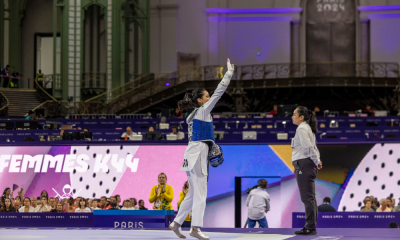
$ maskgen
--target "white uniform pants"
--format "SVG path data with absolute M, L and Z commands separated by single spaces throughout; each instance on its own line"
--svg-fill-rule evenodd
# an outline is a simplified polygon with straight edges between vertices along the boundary
M 176 217 L 174 221 L 179 224 L 182 225 L 187 215 L 192 211 L 192 221 L 191 223 L 192 227 L 203 227 L 203 221 L 206 204 L 207 192 L 207 175 L 202 175 L 201 160 L 201 155 L 200 154 L 192 170 L 186 172 L 187 174 L 189 185 L 189 189 L 188 193 L 185 198 L 181 203 L 180 208 Z

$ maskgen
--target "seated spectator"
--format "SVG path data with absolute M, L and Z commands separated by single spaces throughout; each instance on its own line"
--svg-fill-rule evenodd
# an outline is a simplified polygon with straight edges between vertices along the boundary
M 52 213 L 63 213 L 63 206 L 59 201 L 56 205 L 56 208 L 51 210 Z
M 121 135 L 121 138 L 126 138 L 128 140 L 132 140 L 134 135 L 137 135 L 137 133 L 132 132 L 131 126 L 130 128 L 129 125 L 126 129 L 126 132 Z
M 31 205 L 35 210 L 36 213 L 40 207 L 37 205 L 37 198 L 33 197 L 30 198 L 31 202 Z
M 75 211 L 74 203 L 74 199 L 71 197 L 70 197 L 67 202 L 67 207 L 66 212 L 70 213 L 74 213 Z
M 139 210 L 139 207 L 135 206 L 137 205 L 137 201 L 136 198 L 130 198 L 130 201 L 132 206 L 135 210 Z
M 117 198 L 115 196 L 111 196 L 110 199 L 110 203 L 114 200 L 117 202 L 117 204 L 116 208 L 120 209 L 120 207 L 118 206 Z M 110 204 L 110 205 L 111 205 L 112 204 Z
M 102 209 L 98 207 L 98 200 L 97 199 L 93 199 L 92 202 L 92 206 L 91 210 L 94 211 L 92 210 Z
M 372 207 L 371 201 L 369 199 L 365 199 L 364 202 L 365 206 L 362 208 L 361 208 L 360 212 L 375 212 L 375 211 Z
M 48 203 L 46 196 L 41 196 L 41 205 L 39 209 L 38 208 L 38 212 L 50 212 L 51 208 L 51 207 Z
M 25 120 L 33 120 L 34 118 L 34 113 L 31 109 L 28 113 L 28 116 L 26 116 Z
M 184 113 L 180 112 L 179 108 L 175 108 L 175 110 L 174 117 L 177 118 L 183 118 L 183 114 Z
M 92 209 L 92 204 L 93 200 L 92 199 L 87 199 L 88 207 L 88 208 Z
M 78 203 L 78 208 L 75 209 L 75 212 L 78 213 L 88 212 L 90 213 L 91 211 L 86 200 L 84 198 L 80 198 L 79 202 Z
M 17 201 L 22 202 L 22 198 L 19 196 L 18 195 L 15 199 L 15 201 Z
M 139 210 L 147 210 L 149 209 L 145 208 L 144 204 L 144 200 L 139 200 Z
M 61 128 L 59 135 L 62 136 L 63 136 L 65 131 L 62 129 Z
M 276 104 L 273 106 L 273 110 L 269 112 L 271 113 L 270 114 L 274 115 L 277 114 L 278 110 L 278 106 Z
M 393 208 L 393 212 L 400 212 L 400 197 L 399 199 L 399 204 Z
M 161 123 L 167 123 L 167 118 L 164 116 L 162 116 L 160 122 Z
M 328 197 L 326 197 L 323 199 L 323 203 L 319 206 L 318 207 L 318 212 L 336 212 L 336 209 L 331 206 L 330 203 L 331 203 L 331 199 Z
M 113 199 L 111 199 L 110 205 L 111 207 L 107 210 L 120 210 L 120 209 L 117 205 L 116 199 L 114 197 Z
M 109 206 L 109 204 L 107 204 L 107 199 L 104 195 L 102 198 L 101 196 L 100 204 L 100 208 L 103 209 L 108 209 L 112 206 Z
M 154 126 L 153 128 L 152 126 L 148 128 L 148 132 L 154 132 Z
M 17 209 L 14 207 L 10 198 L 5 198 L 4 201 L 4 203 L 0 210 L 0 212 L 17 212 Z M 3 202 L 2 200 L 1 202 Z
M 124 206 L 120 205 L 121 201 L 122 201 L 120 197 L 120 195 L 115 195 L 117 203 L 117 205 L 121 208 Z
M 21 207 L 20 201 L 18 200 L 14 200 L 14 204 L 13 204 L 16 210 L 18 211 Z
M 374 198 L 372 198 L 367 196 L 363 201 L 364 202 L 364 206 L 361 207 L 360 211 L 365 208 L 366 202 L 366 201 L 370 201 L 371 203 L 371 207 L 374 212 L 376 211 L 376 208 L 372 205 L 373 201 L 372 199 Z
M 374 111 L 371 107 L 370 105 L 366 105 L 366 107 L 363 111 L 363 112 L 368 114 L 368 116 L 374 116 Z
M 172 127 L 172 131 L 171 135 L 177 135 L 177 139 L 180 140 L 184 139 L 184 133 L 180 132 L 179 131 L 177 126 L 173 126 L 175 127 Z
M 183 187 L 181 193 L 180 191 L 180 195 L 178 203 L 178 212 L 180 207 L 180 206 L 182 202 L 186 196 L 189 188 L 189 184 L 188 181 L 186 181 Z M 187 216 L 182 225 L 180 226 L 182 227 L 186 227 L 190 228 L 191 227 L 192 213 L 191 211 Z
M 154 203 L 153 208 L 153 210 L 173 210 L 172 204 L 171 203 L 173 199 L 174 195 L 173 189 L 172 186 L 166 184 L 167 178 L 166 174 L 161 172 L 158 176 L 158 182 L 160 183 L 152 187 L 150 195 L 149 200 L 150 203 Z
M 392 222 L 389 224 L 389 228 L 399 228 L 399 226 L 396 222 Z
M 381 199 L 379 203 L 380 203 L 381 207 L 376 210 L 376 212 L 391 212 L 391 209 L 387 207 L 387 203 L 386 199 Z
M 75 209 L 79 207 L 78 203 L 80 202 L 81 198 L 82 197 L 78 197 L 75 199 L 74 206 Z
M 314 112 L 316 115 L 317 116 L 323 116 L 323 111 L 322 113 L 320 109 L 317 105 L 316 107 L 315 105 Z
M 50 211 L 54 209 L 56 209 L 56 203 L 57 205 L 55 198 L 51 197 L 49 201 L 50 203 L 50 207 L 51 207 Z
M 7 198 L 12 199 L 13 197 L 10 188 L 5 188 L 4 192 L 3 190 L 2 199 L 1 199 L 4 203 L 4 199 Z
M 43 126 L 38 123 L 37 127 L 38 125 L 37 129 L 42 130 L 43 130 Z M 37 122 L 39 121 L 39 119 L 37 116 L 32 119 Z
M 128 199 L 126 199 L 123 204 L 123 208 L 122 206 L 121 210 L 137 210 L 133 208 L 130 200 Z
M 389 197 L 386 199 L 387 207 L 388 209 L 389 207 L 391 211 L 392 211 L 394 207 L 392 207 L 392 199 L 393 198 Z
M 84 132 L 89 132 L 89 129 L 88 128 L 84 128 L 83 131 Z
M 19 209 L 18 211 L 21 212 L 35 212 L 35 208 L 31 206 L 31 202 L 30 198 L 26 197 L 24 199 L 24 206 Z
M 375 199 L 370 200 L 372 201 L 372 208 L 375 208 L 375 212 L 377 208 L 378 209 L 380 206 L 379 201 L 378 201 Z

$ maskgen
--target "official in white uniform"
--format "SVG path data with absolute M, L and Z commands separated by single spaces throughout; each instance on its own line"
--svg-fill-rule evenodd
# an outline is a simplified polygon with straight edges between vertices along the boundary
M 202 233 L 200 229 L 203 225 L 203 219 L 206 205 L 208 168 L 207 163 L 209 151 L 209 145 L 205 143 L 208 140 L 213 141 L 214 137 L 213 130 L 209 130 L 212 125 L 213 120 L 210 113 L 227 88 L 234 71 L 234 65 L 230 63 L 228 58 L 227 67 L 228 70 L 225 74 L 214 93 L 210 98 L 209 94 L 205 89 L 194 90 L 191 94 L 187 93 L 184 99 L 178 103 L 179 110 L 182 111 L 195 108 L 186 120 L 189 127 L 189 143 L 184 155 L 184 160 L 180 171 L 186 171 L 188 178 L 190 190 L 181 204 L 178 214 L 169 228 L 174 231 L 179 238 L 187 238 L 181 233 L 180 228 L 187 215 L 192 211 L 192 226 L 190 231 L 190 235 L 199 239 L 208 240 L 209 238 Z M 194 130 L 193 125 L 195 123 L 202 122 L 198 125 L 204 124 L 196 129 L 196 136 L 194 136 Z M 201 140 L 196 139 L 197 135 L 202 135 Z
M 306 223 L 303 229 L 294 233 L 297 235 L 316 235 L 316 225 L 318 214 L 318 208 L 315 196 L 315 179 L 319 170 L 322 168 L 322 163 L 320 160 L 320 155 L 316 145 L 316 139 L 315 135 L 317 132 L 317 122 L 315 113 L 305 107 L 300 106 L 293 112 L 292 120 L 295 125 L 298 125 L 295 136 L 292 140 L 292 144 L 291 145 L 293 149 L 292 158 L 293 163 L 296 173 L 296 178 L 302 202 L 304 202 Z

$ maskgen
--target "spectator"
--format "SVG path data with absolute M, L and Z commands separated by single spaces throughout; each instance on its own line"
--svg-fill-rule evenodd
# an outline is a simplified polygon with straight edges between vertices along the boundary
M 179 212 L 179 208 L 182 202 L 186 196 L 188 191 L 189 187 L 188 181 L 186 181 L 183 187 L 181 193 L 180 191 L 180 195 L 178 203 L 178 210 Z M 190 228 L 191 227 L 192 213 L 191 211 L 187 216 L 186 218 L 181 226 L 182 227 L 186 227 Z
M 3 88 L 7 88 L 9 84 L 9 78 L 10 74 L 9 70 L 10 66 L 8 65 L 7 64 L 6 68 L 4 68 L 2 72 L 3 78 Z
M 183 118 L 183 114 L 184 113 L 180 112 L 179 108 L 175 108 L 175 110 L 174 117 L 177 118 Z
M 88 207 L 89 208 L 91 209 L 92 208 L 92 204 L 93 200 L 91 199 L 87 199 Z
M 131 198 L 130 200 L 131 204 L 134 209 L 135 210 L 139 210 L 139 207 L 135 206 L 137 205 L 137 201 L 136 198 Z
M 375 211 L 372 207 L 371 200 L 367 199 L 365 199 L 364 202 L 365 205 L 364 208 L 361 209 L 360 212 L 375 212 Z
M 57 205 L 55 198 L 51 197 L 49 201 L 50 203 L 50 207 L 51 207 L 50 211 L 54 209 L 56 209 L 56 203 Z
M 267 186 L 267 182 L 264 178 L 258 181 L 258 188 L 251 190 L 247 198 L 246 203 L 248 207 L 248 227 L 253 229 L 258 221 L 260 228 L 268 228 L 268 223 L 266 219 L 265 215 L 270 209 L 270 199 L 269 195 L 266 190 Z
M 62 129 L 61 128 L 59 135 L 62 136 L 63 136 L 65 131 Z
M 102 209 L 98 207 L 98 200 L 97 199 L 93 199 L 92 201 L 92 205 L 91 210 L 94 211 L 92 210 Z
M 75 209 L 79 207 L 79 203 L 81 199 L 81 197 L 77 197 L 74 203 L 74 205 Z
M 395 203 L 396 203 L 395 200 L 395 198 L 390 199 L 392 200 L 392 205 L 391 206 L 393 210 L 396 206 Z
M 323 114 L 318 106 L 315 106 L 314 111 L 317 117 L 318 116 L 323 116 Z
M 48 192 L 45 190 L 43 190 L 41 193 L 41 197 L 44 196 L 45 196 L 47 201 L 49 199 Z
M 88 128 L 84 128 L 83 131 L 84 132 L 89 132 L 89 129 Z
M 399 225 L 395 222 L 391 222 L 389 226 L 389 228 L 399 228 Z
M 101 209 L 109 209 L 111 206 L 110 207 L 108 203 L 107 205 L 107 199 L 104 195 L 103 197 L 101 197 L 100 205 Z
M 74 201 L 75 200 L 71 197 L 70 197 L 67 202 L 67 207 L 66 212 L 71 213 L 75 212 Z
M 126 129 L 126 132 L 121 135 L 121 138 L 124 138 L 128 140 L 132 140 L 134 135 L 137 135 L 137 133 L 132 132 L 132 130 L 130 126 L 129 125 Z
M 24 206 L 19 209 L 18 211 L 21 212 L 35 212 L 35 208 L 31 206 L 31 201 L 29 197 L 25 197 L 24 200 Z
M 15 201 L 17 201 L 22 202 L 22 198 L 19 196 L 18 195 L 15 199 Z
M 5 188 L 4 192 L 3 190 L 2 199 L 1 199 L 4 203 L 4 199 L 7 198 L 12 199 L 13 197 L 13 195 L 10 189 L 11 188 Z
M 34 118 L 34 113 L 31 109 L 28 113 L 28 116 L 26 116 L 25 120 L 33 120 Z
M 391 212 L 391 209 L 387 207 L 387 200 L 385 199 L 381 199 L 379 203 L 380 203 L 381 207 L 376 210 L 376 212 Z
M 0 210 L 0 212 L 17 212 L 17 208 L 16 210 L 15 207 L 14 207 L 10 198 L 5 198 L 4 201 L 4 203 Z
M 110 200 L 110 205 L 111 207 L 107 210 L 120 210 L 118 206 L 117 205 L 116 199 L 115 198 L 111 199 L 110 197 L 111 202 Z
M 366 105 L 366 107 L 363 112 L 368 114 L 368 116 L 374 116 L 374 111 L 371 107 L 370 105 Z
M 167 118 L 164 116 L 162 116 L 160 122 L 161 123 L 167 123 Z
M 362 201 L 364 202 L 364 206 L 362 207 L 361 207 L 360 211 L 365 208 L 366 202 L 369 201 L 370 201 L 372 210 L 375 212 L 376 210 L 376 208 L 372 205 L 373 201 L 374 198 L 368 197 L 368 196 Z
M 31 199 L 31 205 L 35 210 L 36 213 L 40 207 L 37 205 L 37 198 L 33 197 L 31 197 L 30 201 Z
M 175 127 L 172 127 L 172 131 L 171 135 L 177 135 L 177 139 L 180 140 L 184 139 L 184 133 L 180 132 L 179 131 L 177 126 L 173 126 Z
M 110 199 L 110 203 L 114 200 L 117 202 L 117 204 L 116 208 L 120 209 L 120 207 L 118 206 L 117 198 L 115 196 L 111 196 Z M 112 204 L 110 204 L 110 205 L 111 205 Z
M 38 122 L 38 128 L 36 129 L 43 130 L 43 126 L 40 124 L 39 123 L 39 117 L 36 116 L 32 119 L 37 122 Z
M 51 210 L 51 212 L 56 213 L 63 213 L 63 206 L 59 201 L 56 205 L 56 208 Z
M 17 73 L 15 67 L 12 74 L 13 79 L 12 80 L 11 86 L 12 85 L 11 87 L 17 88 L 19 87 L 18 84 L 18 80 L 19 76 L 20 76 L 18 72 Z
M 121 201 L 120 195 L 115 195 L 117 203 L 117 205 L 121 208 L 124 206 L 120 205 Z
M 172 186 L 166 184 L 167 178 L 166 174 L 161 172 L 158 176 L 158 182 L 160 183 L 152 187 L 149 200 L 150 203 L 154 203 L 153 208 L 153 210 L 173 210 L 173 208 L 171 204 L 172 200 L 173 200 L 174 194 Z
M 399 197 L 399 203 L 397 207 L 396 205 L 393 209 L 393 212 L 400 212 L 400 199 Z
M 75 211 L 76 213 L 91 212 L 90 207 L 89 209 L 87 201 L 83 198 L 80 198 L 79 203 L 78 201 L 78 206 Z
M 387 207 L 390 208 L 391 212 L 393 210 L 392 203 L 392 199 L 393 198 L 389 197 L 386 199 Z
M 148 132 L 154 132 L 154 126 L 153 128 L 152 126 L 148 128 Z
M 270 111 L 270 114 L 274 115 L 277 114 L 278 110 L 278 106 L 276 105 L 277 104 L 273 105 L 273 109 L 274 110 Z
M 323 203 L 319 206 L 318 207 L 318 212 L 336 212 L 336 209 L 334 208 L 330 205 L 331 203 L 331 199 L 329 197 L 325 197 L 323 200 Z
M 139 210 L 147 210 L 149 209 L 145 208 L 144 204 L 144 200 L 139 200 Z
M 128 199 L 126 199 L 123 203 L 123 208 L 122 206 L 121 210 L 137 210 L 133 208 L 130 200 Z
M 39 209 L 38 208 L 38 212 L 50 212 L 51 208 L 50 204 L 49 206 L 48 204 L 47 197 L 42 195 L 41 198 L 41 205 Z
M 373 199 L 372 202 L 372 208 L 375 208 L 375 212 L 376 210 L 377 209 L 380 207 L 379 201 L 378 201 L 375 199 Z
M 41 70 L 39 70 L 39 72 L 37 74 L 37 81 L 39 86 L 43 88 L 44 72 L 43 74 Z
M 14 206 L 17 211 L 20 209 L 21 205 L 20 206 L 20 201 L 18 200 L 14 200 Z

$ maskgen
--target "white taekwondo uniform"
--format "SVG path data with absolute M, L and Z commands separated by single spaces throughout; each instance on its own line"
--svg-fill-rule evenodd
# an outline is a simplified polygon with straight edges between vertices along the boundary
M 199 141 L 190 141 L 185 151 L 183 165 L 182 163 L 181 171 L 186 171 L 188 177 L 189 189 L 191 189 L 186 196 L 180 206 L 179 212 L 174 220 L 178 224 L 182 225 L 187 215 L 192 211 L 192 227 L 203 227 L 203 219 L 206 205 L 207 191 L 207 160 L 209 147 L 206 143 Z M 206 122 L 212 122 L 213 120 L 210 113 L 229 85 L 234 70 L 232 65 L 228 61 L 228 70 L 225 74 L 224 77 L 207 103 L 200 107 L 195 109 L 187 118 L 187 123 L 190 127 L 193 122 L 193 119 L 197 119 Z M 189 140 L 191 136 L 190 129 L 189 131 Z

